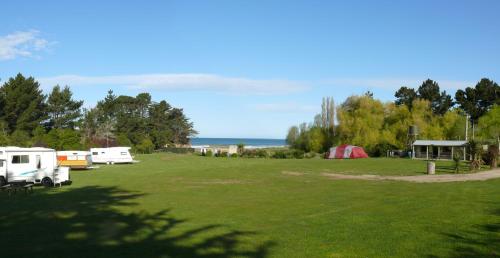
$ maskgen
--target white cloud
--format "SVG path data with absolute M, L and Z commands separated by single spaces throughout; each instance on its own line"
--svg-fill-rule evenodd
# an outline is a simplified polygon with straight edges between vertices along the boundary
M 39 31 L 33 30 L 28 31 L 21 31 L 12 33 L 5 36 L 0 37 L 0 60 L 9 60 L 14 59 L 18 57 L 36 57 L 34 52 L 39 52 L 47 49 L 52 43 L 44 39 L 39 37 Z
M 286 103 L 275 103 L 257 104 L 253 106 L 254 109 L 258 111 L 267 112 L 285 112 L 290 113 L 307 112 L 311 112 L 318 111 L 318 106 L 316 105 L 306 105 L 295 103 L 290 102 Z
M 210 91 L 219 93 L 240 94 L 265 95 L 286 94 L 300 92 L 307 90 L 309 88 L 304 84 L 299 82 L 286 80 L 265 80 L 234 77 L 228 77 L 210 74 L 140 74 L 138 75 L 98 76 L 63 75 L 52 77 L 40 78 L 39 81 L 44 87 L 51 87 L 56 84 L 73 86 L 102 86 L 106 87 L 113 86 L 120 86 L 134 89 L 145 90 L 149 89 L 154 90 L 169 90 L 192 91 Z
M 357 79 L 349 78 L 341 78 L 337 79 L 330 79 L 321 81 L 321 85 L 328 85 L 346 87 L 354 87 L 377 88 L 389 90 L 395 90 L 403 86 L 418 88 L 426 78 L 424 79 L 415 79 L 393 78 L 355 78 Z M 436 79 L 441 89 L 450 90 L 456 90 L 475 85 L 475 83 L 467 81 L 445 80 L 440 80 Z

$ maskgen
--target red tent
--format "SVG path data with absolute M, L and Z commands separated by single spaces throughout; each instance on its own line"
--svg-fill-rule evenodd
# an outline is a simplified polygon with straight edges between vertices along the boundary
M 364 158 L 368 158 L 368 156 L 362 147 L 344 144 L 339 146 L 330 148 L 330 150 L 327 154 L 327 158 L 330 159 L 351 159 Z

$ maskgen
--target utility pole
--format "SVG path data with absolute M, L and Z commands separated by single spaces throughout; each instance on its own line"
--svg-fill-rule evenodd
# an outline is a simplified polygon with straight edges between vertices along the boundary
M 468 126 L 469 116 L 470 115 L 466 114 L 466 119 L 465 134 L 465 140 L 468 141 Z

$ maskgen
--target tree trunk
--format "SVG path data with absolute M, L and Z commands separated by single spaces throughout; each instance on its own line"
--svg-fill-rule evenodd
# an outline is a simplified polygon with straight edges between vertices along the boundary
M 472 126 L 472 140 L 474 140 L 475 130 L 475 126 L 474 121 L 473 119 L 471 124 Z

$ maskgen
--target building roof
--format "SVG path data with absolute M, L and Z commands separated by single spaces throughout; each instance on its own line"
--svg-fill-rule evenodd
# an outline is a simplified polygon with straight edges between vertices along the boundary
M 432 146 L 430 145 L 437 146 L 465 146 L 467 143 L 467 141 L 453 140 L 416 140 L 413 144 L 413 145 L 418 146 Z

